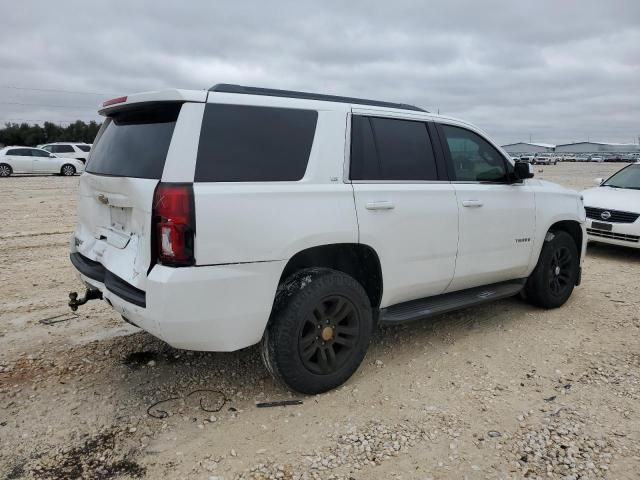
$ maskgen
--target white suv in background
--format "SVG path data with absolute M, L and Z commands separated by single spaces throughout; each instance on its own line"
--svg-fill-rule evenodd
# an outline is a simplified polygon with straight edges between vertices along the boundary
M 91 144 L 81 143 L 57 142 L 55 143 L 45 144 L 39 147 L 52 153 L 61 158 L 74 158 L 86 163 L 91 147 Z
M 512 162 L 506 153 L 477 128 L 463 121 L 435 115 L 414 106 L 343 97 L 219 84 L 208 91 L 169 90 L 143 93 L 107 101 L 100 113 L 106 117 L 80 182 L 77 225 L 71 244 L 71 260 L 89 289 L 82 300 L 71 294 L 72 309 L 93 298 L 102 298 L 128 321 L 178 348 L 212 351 L 234 351 L 260 342 L 263 359 L 270 372 L 292 389 L 305 393 L 323 392 L 344 383 L 361 364 L 376 325 L 402 323 L 522 293 L 534 304 L 548 309 L 563 305 L 580 280 L 586 242 L 584 208 L 579 193 L 533 178 L 528 164 Z

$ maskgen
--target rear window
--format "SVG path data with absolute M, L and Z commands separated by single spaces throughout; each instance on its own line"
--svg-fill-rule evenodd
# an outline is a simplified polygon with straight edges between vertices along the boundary
M 76 145 L 77 147 L 78 148 L 84 152 L 89 152 L 90 150 L 90 146 L 86 145 Z
M 30 150 L 26 149 L 12 149 L 8 151 L 7 150 L 7 155 L 22 156 L 31 156 L 31 154 Z
M 117 112 L 106 119 L 96 138 L 86 170 L 90 173 L 103 175 L 155 179 L 161 178 L 169 147 L 178 115 L 182 104 L 170 103 L 144 106 Z
M 304 176 L 313 142 L 318 115 L 316 111 L 281 108 L 219 104 L 208 104 L 205 108 L 201 131 L 195 175 L 195 181 L 202 182 L 292 181 L 300 180 Z

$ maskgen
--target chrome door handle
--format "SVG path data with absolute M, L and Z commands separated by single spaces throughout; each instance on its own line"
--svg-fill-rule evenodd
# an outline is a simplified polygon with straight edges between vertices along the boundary
M 464 207 L 481 207 L 483 206 L 483 202 L 480 200 L 463 200 L 462 203 Z
M 370 202 L 366 203 L 366 209 L 371 210 L 390 210 L 395 208 L 395 206 L 392 202 L 388 201 L 372 201 L 374 202 Z

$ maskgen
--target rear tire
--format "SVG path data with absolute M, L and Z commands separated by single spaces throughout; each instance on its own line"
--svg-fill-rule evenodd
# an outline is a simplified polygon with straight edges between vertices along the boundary
M 370 301 L 364 289 L 356 280 L 342 272 L 329 269 L 312 268 L 299 271 L 286 280 L 278 289 L 270 321 L 261 343 L 262 357 L 266 367 L 273 376 L 291 389 L 304 394 L 318 394 L 332 389 L 344 383 L 357 369 L 364 358 L 370 341 L 374 324 Z
M 527 300 L 534 305 L 545 308 L 556 308 L 562 306 L 569 298 L 575 286 L 578 277 L 579 261 L 579 253 L 573 238 L 565 231 L 547 232 L 547 239 L 544 244 L 536 267 L 528 279 L 525 287 Z
M 65 164 L 61 167 L 61 171 L 60 174 L 64 176 L 72 176 L 76 174 L 76 170 L 74 166 L 69 164 Z
M 0 177 L 8 177 L 13 173 L 12 170 L 11 166 L 5 163 L 0 163 Z

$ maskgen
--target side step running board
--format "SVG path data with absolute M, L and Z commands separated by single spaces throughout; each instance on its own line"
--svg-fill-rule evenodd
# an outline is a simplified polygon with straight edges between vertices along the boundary
M 384 308 L 380 310 L 379 324 L 386 325 L 392 325 L 430 317 L 452 311 L 516 295 L 524 286 L 526 279 L 520 279 L 511 281 L 493 284 L 412 301 L 401 303 Z

